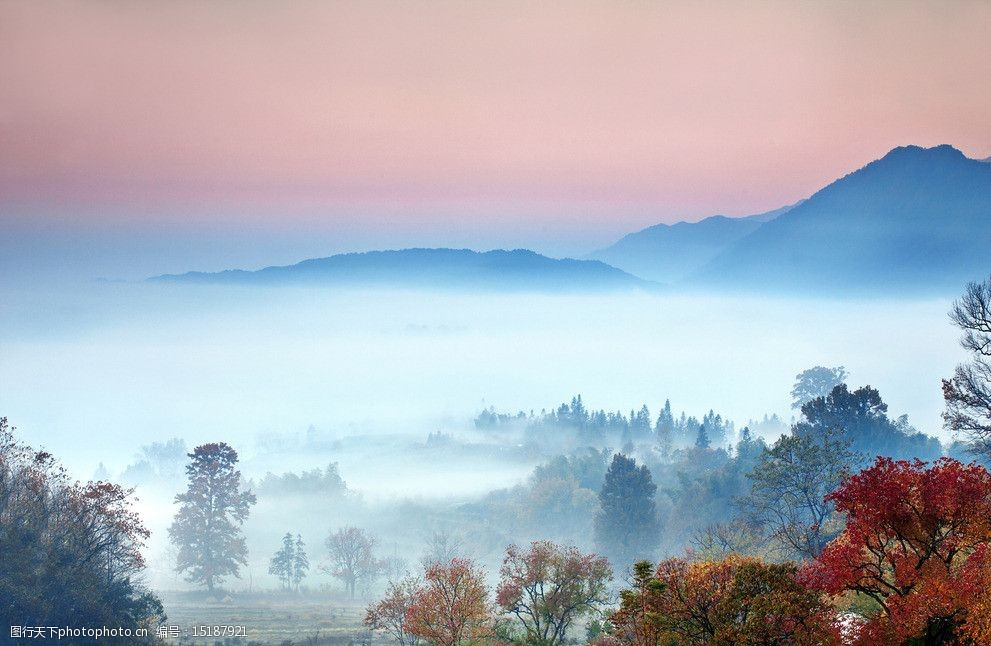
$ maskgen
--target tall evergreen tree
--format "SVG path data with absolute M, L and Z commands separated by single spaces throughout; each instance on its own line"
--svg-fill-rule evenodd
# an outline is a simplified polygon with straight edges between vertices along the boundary
M 651 422 L 649 408 L 644 404 L 641 409 L 633 416 L 631 416 L 631 425 L 633 428 L 633 435 L 638 439 L 649 437 L 651 432 Z
M 225 443 L 210 443 L 195 448 L 186 469 L 189 482 L 186 492 L 174 497 L 180 508 L 169 530 L 169 537 L 178 549 L 176 571 L 187 572 L 187 581 L 207 586 L 210 593 L 227 576 L 239 577 L 239 567 L 247 563 L 247 548 L 241 527 L 256 499 L 253 493 L 241 490 L 241 473 L 236 468 L 238 457 L 236 451 Z
M 673 445 L 675 425 L 675 420 L 673 416 L 669 399 L 665 400 L 665 404 L 658 417 L 654 429 L 657 441 L 663 457 L 667 458 L 671 451 Z
M 622 569 L 654 550 L 660 541 L 660 525 L 655 502 L 656 486 L 646 465 L 637 466 L 636 461 L 621 454 L 615 454 L 599 494 L 600 508 L 594 519 L 594 530 L 597 547 L 603 553 L 609 556 L 617 570 Z
M 708 449 L 710 446 L 710 440 L 706 428 L 704 424 L 699 427 L 695 442 L 695 447 L 702 449 Z
M 293 566 L 295 559 L 295 545 L 291 533 L 287 532 L 283 538 L 283 545 L 281 549 L 277 551 L 270 561 L 269 573 L 277 577 L 282 585 L 283 589 L 289 590 L 292 585 Z
M 309 561 L 305 549 L 305 545 L 301 538 L 301 535 L 297 534 L 292 565 L 292 577 L 291 582 L 297 592 L 299 591 L 301 580 L 306 577 L 309 567 Z
M 725 447 L 729 440 L 729 436 L 732 431 L 732 422 L 724 421 L 722 417 L 711 409 L 703 418 L 702 425 L 706 427 L 706 434 L 710 442 L 720 448 Z

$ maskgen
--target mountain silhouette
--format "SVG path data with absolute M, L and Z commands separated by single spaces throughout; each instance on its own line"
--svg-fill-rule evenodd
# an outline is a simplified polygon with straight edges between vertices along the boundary
M 813 295 L 817 293 L 898 293 L 912 292 L 957 293 L 967 281 L 987 278 L 991 268 L 991 163 L 968 158 L 948 144 L 929 148 L 910 146 L 895 148 L 882 158 L 830 184 L 784 214 L 764 224 L 719 253 L 684 284 L 755 291 L 784 290 Z
M 491 290 L 577 291 L 652 288 L 653 284 L 599 261 L 567 259 L 555 259 L 524 249 L 478 252 L 466 249 L 416 248 L 341 254 L 323 258 L 305 260 L 294 265 L 270 267 L 255 271 L 229 270 L 213 273 L 193 272 L 177 275 L 164 275 L 149 279 L 157 282 L 190 283 L 217 283 L 255 285 L 313 284 L 320 285 L 482 289 Z
M 768 212 L 745 217 L 729 217 L 722 215 L 715 215 L 696 222 L 679 222 L 675 224 L 658 224 L 627 235 L 611 246 L 589 254 L 589 258 L 597 259 L 646 279 L 666 283 L 676 282 L 690 275 L 702 267 L 721 252 L 757 229 L 763 224 L 789 211 L 795 205 L 791 205 Z

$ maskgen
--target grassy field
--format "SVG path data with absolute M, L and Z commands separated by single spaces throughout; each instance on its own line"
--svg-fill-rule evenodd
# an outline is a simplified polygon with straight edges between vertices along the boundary
M 361 624 L 366 604 L 359 602 L 350 603 L 323 596 L 280 597 L 276 594 L 237 594 L 222 601 L 191 593 L 173 593 L 163 595 L 167 616 L 166 626 L 179 626 L 184 636 L 168 643 L 187 645 L 240 644 L 289 645 L 325 645 L 346 646 L 372 643 L 373 637 Z M 226 626 L 244 627 L 244 638 L 209 637 L 192 637 L 192 630 L 197 627 Z

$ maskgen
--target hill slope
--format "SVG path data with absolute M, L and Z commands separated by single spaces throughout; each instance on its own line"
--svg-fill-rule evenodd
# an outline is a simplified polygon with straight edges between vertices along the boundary
M 783 215 L 763 225 L 716 256 L 685 284 L 756 290 L 770 289 L 814 293 L 862 292 L 866 293 L 903 292 L 956 293 L 966 281 L 986 278 L 991 268 L 991 164 L 968 158 L 952 146 L 944 145 L 927 149 L 913 146 L 895 148 L 882 158 L 834 182 Z
M 323 258 L 306 260 L 290 266 L 270 267 L 256 271 L 230 270 L 214 273 L 192 272 L 184 274 L 158 276 L 150 280 L 189 283 L 227 283 L 253 285 L 295 284 L 321 284 L 394 287 L 460 288 L 503 290 L 570 291 L 648 288 L 653 284 L 598 261 L 551 258 L 526 250 L 476 252 L 469 249 L 435 249 L 410 249 L 341 254 Z
M 715 215 L 696 222 L 679 222 L 672 225 L 658 224 L 627 235 L 611 246 L 589 254 L 589 258 L 597 259 L 646 279 L 666 283 L 677 282 L 699 269 L 725 249 L 771 220 L 790 210 L 793 206 L 787 206 L 769 212 L 745 217 L 731 217 Z

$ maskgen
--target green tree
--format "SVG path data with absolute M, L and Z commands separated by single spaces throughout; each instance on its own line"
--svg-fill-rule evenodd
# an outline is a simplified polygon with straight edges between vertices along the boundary
M 667 459 L 670 455 L 673 445 L 675 426 L 675 421 L 672 412 L 669 400 L 665 400 L 665 404 L 657 418 L 654 428 L 655 435 L 662 457 Z
M 600 507 L 594 519 L 594 531 L 596 543 L 601 553 L 608 554 L 615 566 L 624 567 L 656 548 L 660 539 L 660 524 L 655 502 L 656 486 L 646 465 L 637 466 L 636 461 L 621 454 L 615 454 L 607 472 L 599 496 Z
M 646 560 L 640 560 L 633 565 L 631 571 L 631 588 L 620 591 L 620 608 L 610 615 L 609 620 L 612 627 L 611 636 L 620 644 L 634 646 L 656 646 L 661 639 L 662 603 L 666 584 L 655 576 L 653 562 Z
M 763 439 L 754 436 L 749 427 L 744 427 L 741 432 L 740 439 L 737 444 L 735 454 L 737 463 L 745 473 L 749 472 L 756 463 L 760 456 L 767 447 Z
M 749 477 L 753 486 L 750 494 L 739 502 L 752 522 L 764 527 L 773 539 L 790 554 L 805 558 L 813 558 L 819 555 L 828 543 L 842 528 L 842 524 L 835 516 L 835 505 L 823 499 L 839 485 L 853 455 L 847 450 L 848 443 L 829 433 L 818 435 L 799 435 L 783 436 L 761 455 Z
M 211 443 L 196 447 L 188 457 L 192 459 L 186 468 L 188 483 L 187 492 L 175 496 L 175 502 L 181 505 L 169 530 L 170 539 L 178 549 L 176 571 L 186 573 L 187 581 L 205 586 L 212 593 L 218 583 L 228 576 L 239 577 L 239 567 L 247 563 L 247 548 L 241 527 L 249 514 L 250 508 L 257 501 L 253 492 L 241 490 L 241 473 L 236 468 L 238 456 L 235 450 L 225 443 Z
M 294 549 L 294 557 L 292 562 L 291 575 L 291 582 L 297 592 L 299 591 L 301 582 L 307 575 L 310 565 L 305 549 L 305 545 L 301 538 L 301 535 L 297 534 Z
M 709 449 L 711 443 L 705 426 L 704 424 L 699 427 L 695 442 L 695 448 L 705 449 Z
M 818 397 L 824 397 L 835 387 L 844 382 L 849 375 L 843 366 L 829 368 L 821 366 L 815 366 L 796 375 L 796 381 L 791 392 L 793 409 L 800 409 L 808 402 Z
M 914 431 L 903 416 L 898 422 L 892 421 L 887 415 L 888 408 L 877 390 L 867 385 L 852 391 L 844 383 L 836 386 L 825 396 L 808 401 L 802 408 L 803 419 L 793 427 L 794 434 L 813 436 L 834 433 L 850 443 L 850 449 L 857 457 L 856 466 L 862 466 L 878 455 L 902 459 L 920 458 L 924 460 L 937 459 L 943 453 L 939 440 Z
M 282 585 L 284 590 L 288 590 L 292 589 L 293 572 L 295 560 L 295 543 L 291 533 L 287 532 L 283 538 L 283 546 L 275 553 L 270 562 L 269 573 L 277 577 Z

